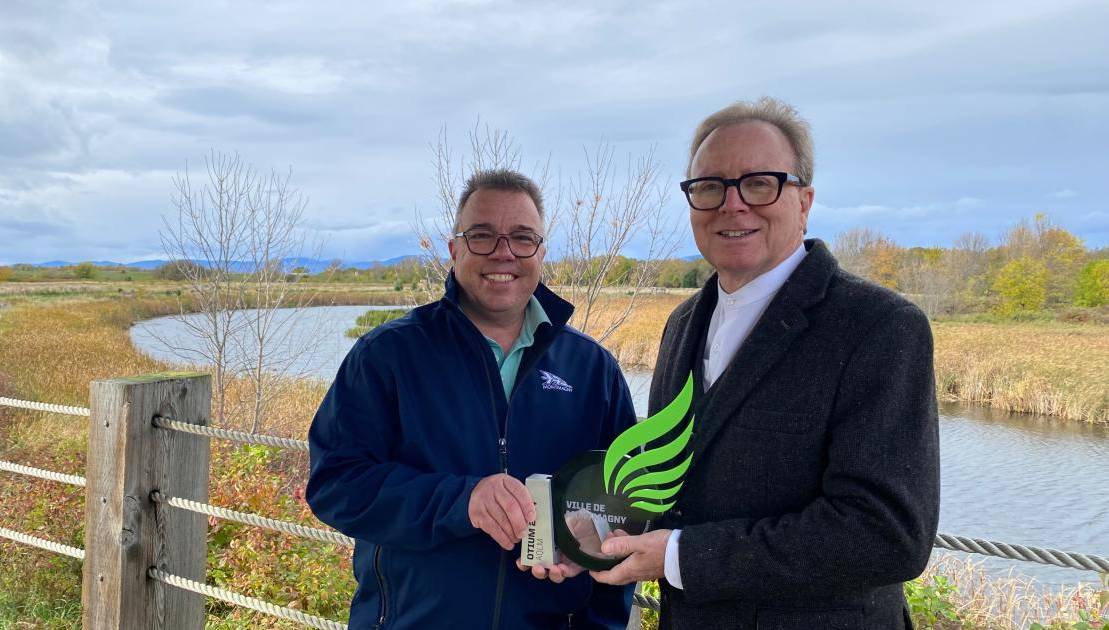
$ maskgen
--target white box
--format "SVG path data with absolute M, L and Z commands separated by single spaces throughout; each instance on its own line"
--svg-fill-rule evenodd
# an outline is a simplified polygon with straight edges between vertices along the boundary
M 536 517 L 535 521 L 530 523 L 521 543 L 521 564 L 528 566 L 552 566 L 558 563 L 559 558 L 555 543 L 551 488 L 551 475 L 533 474 L 526 478 L 525 485 L 531 495 L 535 507 Z

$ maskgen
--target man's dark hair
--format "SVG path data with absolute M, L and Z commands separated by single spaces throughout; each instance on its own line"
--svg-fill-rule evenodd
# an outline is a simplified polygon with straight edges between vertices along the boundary
M 465 188 L 460 197 L 455 213 L 454 227 L 453 231 L 458 232 L 460 228 L 459 221 L 461 212 L 471 195 L 478 190 L 487 189 L 514 192 L 521 192 L 527 194 L 536 206 L 541 223 L 545 217 L 542 194 L 537 184 L 531 179 L 519 172 L 507 169 L 491 169 L 474 172 L 468 180 Z

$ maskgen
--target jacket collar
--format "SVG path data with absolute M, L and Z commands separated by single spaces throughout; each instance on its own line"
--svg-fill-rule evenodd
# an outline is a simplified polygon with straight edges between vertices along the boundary
M 805 243 L 808 254 L 775 296 L 727 368 L 708 391 L 704 391 L 696 407 L 696 419 L 693 439 L 694 463 L 726 421 L 736 412 L 757 384 L 778 361 L 809 323 L 804 311 L 822 302 L 838 265 L 824 243 L 817 239 L 808 239 Z M 700 365 L 706 331 L 717 299 L 717 279 L 715 273 L 697 295 L 687 318 L 681 325 L 674 364 L 683 367 L 671 373 L 667 389 L 672 395 L 679 391 L 691 368 L 699 391 L 703 385 L 703 377 Z
M 551 326 L 556 329 L 564 327 L 574 312 L 574 306 L 560 297 L 540 282 L 533 294 L 540 304 L 550 321 Z M 453 268 L 452 268 L 445 282 L 445 291 L 443 299 L 461 310 L 460 297 L 462 289 L 456 278 Z

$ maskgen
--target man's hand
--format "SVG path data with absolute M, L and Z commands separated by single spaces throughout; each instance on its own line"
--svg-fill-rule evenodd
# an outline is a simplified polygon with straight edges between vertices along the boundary
M 627 556 L 621 563 L 607 571 L 590 571 L 591 575 L 597 582 L 616 585 L 622 585 L 642 581 L 654 580 L 664 577 L 666 547 L 671 531 L 666 529 L 652 531 L 638 536 L 611 536 L 603 543 L 602 550 L 605 554 L 621 557 Z
M 545 567 L 536 565 L 529 567 L 521 564 L 519 560 L 516 561 L 517 567 L 522 571 L 530 570 L 533 576 L 537 579 L 548 579 L 554 583 L 560 583 L 569 578 L 575 577 L 585 570 L 571 560 L 563 558 L 561 562 L 549 567 Z
M 528 523 L 535 519 L 535 511 L 532 498 L 523 483 L 506 474 L 497 474 L 481 479 L 471 493 L 468 509 L 468 515 L 473 526 L 487 533 L 505 550 L 511 550 L 522 538 L 526 531 Z

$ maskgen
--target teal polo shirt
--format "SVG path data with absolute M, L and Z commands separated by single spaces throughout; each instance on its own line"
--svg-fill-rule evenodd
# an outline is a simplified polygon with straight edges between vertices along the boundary
M 519 336 L 506 355 L 500 345 L 490 337 L 485 337 L 498 365 L 506 398 L 510 396 L 517 377 L 517 373 L 525 350 L 534 344 L 534 334 L 540 324 L 551 322 L 541 305 L 533 295 L 526 306 L 524 320 Z

